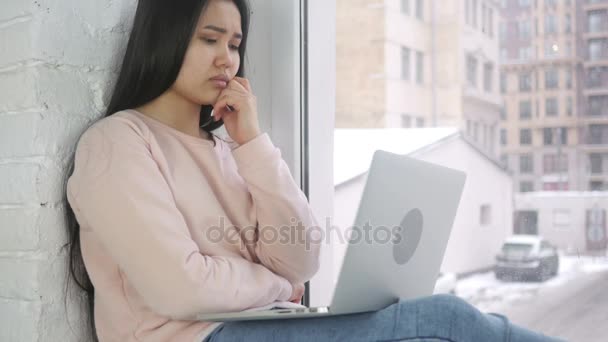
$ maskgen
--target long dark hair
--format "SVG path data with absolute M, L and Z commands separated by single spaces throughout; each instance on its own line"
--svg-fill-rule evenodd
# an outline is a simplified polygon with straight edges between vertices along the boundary
M 158 97 L 170 88 L 176 80 L 200 15 L 210 0 L 182 0 L 173 2 L 157 0 L 139 0 L 128 42 L 118 77 L 111 94 L 111 98 L 102 119 L 123 110 L 139 107 Z M 70 284 L 72 280 L 85 298 L 92 341 L 98 341 L 95 330 L 94 311 L 94 288 L 83 261 L 80 245 L 80 226 L 67 199 L 67 181 L 74 171 L 74 154 L 72 154 L 64 180 L 64 194 L 65 216 L 67 227 L 68 241 L 64 246 L 68 251 L 68 265 L 66 277 L 65 298 L 66 310 Z M 234 2 L 240 13 L 243 38 L 239 46 L 240 64 L 237 76 L 244 77 L 244 64 L 250 12 L 247 0 L 225 0 Z M 223 125 L 222 119 L 214 123 L 211 116 L 212 106 L 204 104 L 201 108 L 199 126 L 211 135 L 211 132 Z

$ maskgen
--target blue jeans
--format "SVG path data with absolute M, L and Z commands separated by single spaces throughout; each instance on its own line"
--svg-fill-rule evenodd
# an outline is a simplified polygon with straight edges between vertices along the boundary
M 562 341 L 511 324 L 503 315 L 482 313 L 464 300 L 452 295 L 435 295 L 415 300 L 401 300 L 379 311 L 319 318 L 226 322 L 214 330 L 203 342 L 246 341 L 311 341 L 315 342 L 330 341 L 366 341 L 401 341 L 420 342 L 424 341 L 477 342 Z

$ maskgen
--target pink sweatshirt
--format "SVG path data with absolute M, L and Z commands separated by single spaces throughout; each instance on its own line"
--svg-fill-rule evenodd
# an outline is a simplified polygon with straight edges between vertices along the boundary
M 127 110 L 99 120 L 83 134 L 76 149 L 75 168 L 67 184 L 68 199 L 81 226 L 81 245 L 84 261 L 95 288 L 95 316 L 98 336 L 102 342 L 119 341 L 176 341 L 199 342 L 219 324 L 192 320 L 193 315 L 200 313 L 238 311 L 290 298 L 292 284 L 308 281 L 318 269 L 320 241 L 314 239 L 314 227 L 319 227 L 303 194 L 294 181 L 280 153 L 265 133 L 234 149 L 218 138 L 215 148 L 212 142 L 191 136 L 133 110 Z

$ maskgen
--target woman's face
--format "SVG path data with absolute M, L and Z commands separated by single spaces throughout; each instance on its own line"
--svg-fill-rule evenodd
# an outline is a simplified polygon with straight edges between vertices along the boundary
M 215 82 L 210 79 L 220 75 L 225 75 L 229 80 L 236 76 L 240 63 L 240 56 L 238 50 L 242 40 L 241 17 L 236 5 L 231 0 L 210 0 L 200 18 L 186 53 L 185 58 L 176 81 L 172 87 L 174 91 L 191 102 L 200 105 L 213 105 L 224 87 L 221 82 Z

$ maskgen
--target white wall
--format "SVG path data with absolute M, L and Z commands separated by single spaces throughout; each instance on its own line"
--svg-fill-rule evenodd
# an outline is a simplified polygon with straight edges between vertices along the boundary
M 512 231 L 512 191 L 511 178 L 460 138 L 456 137 L 437 146 L 411 155 L 422 160 L 464 171 L 468 174 L 460 204 L 457 213 L 442 266 L 443 271 L 460 273 L 472 271 L 488 267 L 494 265 L 494 258 L 504 239 Z M 337 186 L 334 201 L 334 224 L 339 227 L 346 228 L 353 224 L 365 182 L 365 176 L 350 182 Z M 492 219 L 490 224 L 486 226 L 481 226 L 479 220 L 481 204 L 490 204 L 492 209 Z M 341 265 L 345 250 L 345 245 L 336 245 L 334 255 L 334 265 Z
M 574 253 L 583 253 L 587 252 L 586 228 L 586 211 L 596 206 L 600 209 L 608 210 L 608 192 L 533 192 L 531 193 L 518 193 L 515 197 L 515 210 L 529 210 L 538 212 L 538 234 L 542 236 L 562 250 Z M 561 218 L 555 218 L 556 211 L 562 212 Z
M 60 248 L 66 241 L 63 217 L 62 184 L 68 158 L 72 155 L 76 140 L 88 123 L 99 118 L 105 108 L 131 25 L 136 0 L 104 0 L 96 1 L 64 0 L 31 1 L 17 0 L 3 0 L 0 4 L 0 275 L 0 341 L 83 341 L 81 323 L 77 320 L 82 309 L 69 302 L 70 321 L 68 325 L 63 304 L 63 293 L 66 259 Z M 259 104 L 261 127 L 269 132 L 292 171 L 296 182 L 300 181 L 300 24 L 299 0 L 251 0 L 253 12 L 246 64 Z M 327 43 L 314 46 L 316 52 L 327 48 Z M 328 108 L 323 104 L 315 108 Z
M 73 302 L 69 303 L 70 321 L 75 333 L 70 332 L 63 303 L 63 291 L 66 260 L 60 246 L 65 242 L 62 195 L 62 177 L 75 140 L 87 122 L 98 115 L 102 109 L 115 51 L 120 50 L 128 15 L 132 12 L 134 1 L 110 1 L 88 2 L 63 0 L 39 1 L 3 0 L 0 6 L 0 273 L 0 341 L 83 341 L 78 336 L 81 324 L 77 321 L 78 309 Z

